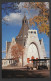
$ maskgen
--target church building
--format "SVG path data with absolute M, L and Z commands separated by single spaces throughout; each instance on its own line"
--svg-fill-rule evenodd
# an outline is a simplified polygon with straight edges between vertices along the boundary
M 39 40 L 37 30 L 29 29 L 29 26 L 28 21 L 25 15 L 24 16 L 22 20 L 22 26 L 20 31 L 17 37 L 16 35 L 16 38 L 12 38 L 12 41 L 11 42 L 7 42 L 6 40 L 6 59 L 11 59 L 12 58 L 11 53 L 11 47 L 17 43 L 24 47 L 24 51 L 23 60 L 23 66 L 25 66 L 30 63 L 33 63 L 28 60 L 35 59 L 44 59 L 46 56 L 45 47 L 44 46 L 43 39 Z M 7 66 L 13 63 L 13 60 L 6 60 L 4 65 L 4 61 L 3 63 L 3 66 Z M 20 58 L 20 60 L 20 67 L 22 64 L 21 65 L 22 62 Z

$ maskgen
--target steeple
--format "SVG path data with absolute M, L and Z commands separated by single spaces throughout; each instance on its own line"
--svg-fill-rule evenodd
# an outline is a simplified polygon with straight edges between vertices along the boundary
M 22 20 L 22 26 L 20 31 L 17 37 L 16 36 L 16 41 L 22 40 L 22 45 L 24 40 L 24 43 L 26 39 L 28 34 L 28 29 L 29 29 L 28 25 L 28 21 L 25 14 L 24 15 L 24 16 Z M 24 46 L 24 45 L 23 44 L 23 46 Z
M 25 14 L 24 15 L 24 16 L 22 20 L 22 25 L 28 25 L 28 21 Z

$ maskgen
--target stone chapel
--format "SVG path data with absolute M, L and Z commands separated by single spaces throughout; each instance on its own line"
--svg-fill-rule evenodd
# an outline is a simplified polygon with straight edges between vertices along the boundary
M 17 37 L 16 35 L 16 38 L 12 38 L 12 41 L 11 42 L 7 42 L 6 40 L 6 59 L 11 59 L 12 58 L 11 53 L 11 48 L 14 44 L 18 43 L 26 49 L 24 49 L 23 62 L 23 66 L 28 65 L 26 64 L 32 63 L 28 61 L 33 58 L 34 59 L 44 59 L 46 56 L 45 47 L 44 46 L 43 39 L 39 40 L 37 30 L 29 29 L 29 26 L 28 21 L 26 16 L 24 15 L 23 19 L 22 20 L 22 26 L 20 31 Z M 13 63 L 13 60 L 6 60 L 4 65 L 3 66 L 5 65 L 6 66 L 7 66 Z M 20 63 L 22 63 L 22 62 L 20 58 Z

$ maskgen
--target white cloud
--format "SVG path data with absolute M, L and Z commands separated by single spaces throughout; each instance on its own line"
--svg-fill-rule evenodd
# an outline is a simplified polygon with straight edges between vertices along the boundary
M 14 24 L 21 24 L 21 23 L 23 16 L 21 13 L 9 13 L 11 14 L 7 15 L 3 18 L 6 22 L 13 23 L 14 21 Z
M 20 2 L 18 6 L 21 11 L 21 13 L 16 12 L 18 13 L 10 13 L 10 14 L 5 16 L 4 18 L 3 16 L 3 20 L 10 24 L 11 23 L 15 24 L 19 24 L 19 26 L 22 22 L 22 19 L 24 15 L 24 11 L 25 12 L 27 19 L 28 19 L 35 16 L 39 14 L 39 10 L 37 9 L 38 10 L 33 9 L 32 8 L 28 14 L 28 10 L 24 8 L 21 8 L 24 6 L 24 2 Z M 17 5 L 16 3 L 15 5 Z
M 21 13 L 10 13 L 10 14 L 5 16 L 4 18 L 3 16 L 3 20 L 6 21 L 6 22 L 11 24 L 11 23 L 15 24 L 19 24 L 19 26 L 22 22 L 22 20 L 24 16 L 24 11 L 23 13 L 24 9 Z M 37 10 L 33 10 L 28 13 L 27 12 L 25 13 L 27 18 L 28 19 L 37 15 L 38 15 L 39 11 Z M 25 9 L 25 11 L 26 11 L 26 10 Z

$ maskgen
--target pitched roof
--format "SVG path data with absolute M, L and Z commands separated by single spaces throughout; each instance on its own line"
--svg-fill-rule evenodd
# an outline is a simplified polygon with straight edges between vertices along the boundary
M 20 31 L 18 35 L 19 36 L 16 36 L 17 41 L 18 40 L 22 40 L 24 37 L 25 34 L 26 36 L 29 28 L 28 29 L 28 20 L 27 19 L 25 15 L 23 19 L 22 22 L 22 26 Z M 25 23 L 23 23 L 23 20 L 26 20 L 27 22 Z

